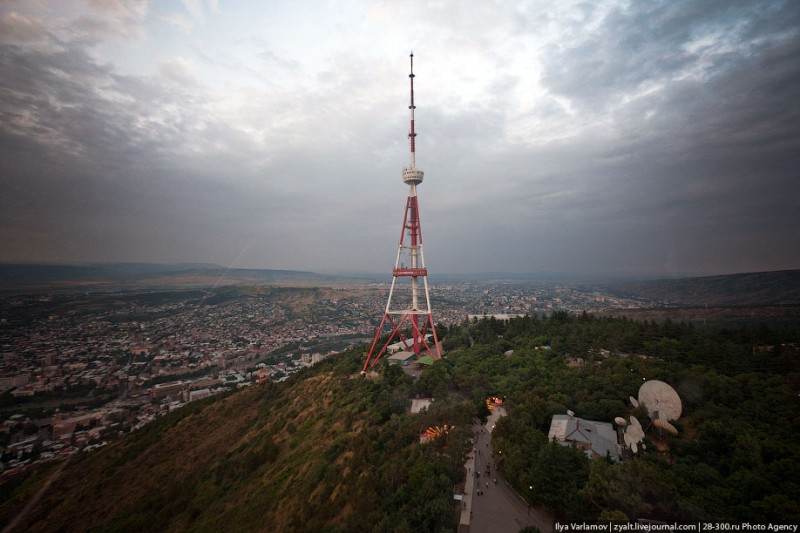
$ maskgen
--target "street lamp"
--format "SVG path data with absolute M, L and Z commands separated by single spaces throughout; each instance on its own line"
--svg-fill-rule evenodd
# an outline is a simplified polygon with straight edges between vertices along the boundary
M 531 502 L 533 490 L 533 486 L 531 485 L 530 484 L 529 488 L 531 492 L 528 502 L 528 510 L 527 515 L 530 516 Z

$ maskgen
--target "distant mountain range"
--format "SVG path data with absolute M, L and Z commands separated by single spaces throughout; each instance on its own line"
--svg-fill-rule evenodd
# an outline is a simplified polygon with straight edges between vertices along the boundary
M 240 284 L 265 284 L 293 280 L 322 282 L 332 277 L 304 271 L 226 268 L 218 265 L 205 263 L 159 264 L 141 263 L 113 263 L 107 264 L 67 265 L 41 264 L 0 264 L 0 289 L 8 290 L 21 289 L 61 289 L 112 290 L 154 287 L 160 288 Z
M 606 285 L 606 290 L 621 296 L 634 297 L 677 306 L 752 306 L 775 305 L 800 305 L 800 270 L 785 270 L 770 272 L 748 273 L 714 276 L 618 283 Z
M 90 290 L 94 291 L 157 288 L 161 289 L 231 285 L 325 285 L 331 283 L 390 282 L 390 275 L 328 275 L 305 271 L 231 268 L 205 263 L 158 264 L 142 263 L 113 263 L 106 264 L 64 265 L 42 264 L 0 264 L 0 290 L 10 291 L 65 290 Z M 593 283 L 601 292 L 653 301 L 655 306 L 729 306 L 800 305 L 800 270 L 780 271 L 671 279 Z M 560 279 L 554 274 L 544 276 L 485 273 L 468 275 L 441 275 L 429 277 L 435 283 L 481 282 L 552 283 L 584 285 L 579 279 Z

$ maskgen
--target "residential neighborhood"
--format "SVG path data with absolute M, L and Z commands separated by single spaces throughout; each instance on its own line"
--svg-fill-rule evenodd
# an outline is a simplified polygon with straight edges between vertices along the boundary
M 335 287 L 320 291 L 286 288 L 268 291 L 227 289 L 220 291 L 124 292 L 102 295 L 73 294 L 14 294 L 0 300 L 0 476 L 8 477 L 34 463 L 93 449 L 142 426 L 176 407 L 227 390 L 267 381 L 279 381 L 350 346 L 367 343 L 371 339 L 388 286 L 373 283 L 367 287 Z M 555 285 L 466 283 L 433 285 L 435 321 L 449 326 L 473 317 L 490 315 L 539 314 L 558 309 L 578 311 L 625 305 L 633 307 L 644 304 L 605 296 L 587 288 Z

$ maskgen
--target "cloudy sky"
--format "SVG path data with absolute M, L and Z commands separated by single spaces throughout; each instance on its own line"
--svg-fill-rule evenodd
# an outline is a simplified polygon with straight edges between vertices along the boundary
M 0 262 L 208 262 L 237 267 L 389 273 L 393 266 L 407 192 L 400 173 L 408 161 L 408 53 L 415 53 L 417 165 L 426 175 L 419 189 L 426 262 L 430 272 L 602 273 L 677 276 L 800 268 L 800 5 L 799 1 L 442 1 L 4 0 L 0 5 Z

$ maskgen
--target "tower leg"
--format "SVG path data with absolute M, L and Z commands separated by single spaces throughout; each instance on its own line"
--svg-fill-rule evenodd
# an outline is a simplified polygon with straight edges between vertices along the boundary
M 419 329 L 419 314 L 405 314 L 399 322 L 395 324 L 388 312 L 383 318 L 376 332 L 369 352 L 365 360 L 361 373 L 365 374 L 368 369 L 373 368 L 384 354 L 394 339 L 399 338 L 406 350 L 414 349 L 413 353 L 418 357 L 422 355 L 423 349 L 435 360 L 441 358 L 438 339 L 433 322 L 432 314 L 428 313 L 422 330 Z M 403 325 L 411 316 L 411 334 L 413 338 L 412 347 L 408 344 L 401 331 Z M 378 341 L 387 322 L 392 326 L 390 335 L 377 351 Z M 435 347 L 431 348 L 425 337 L 430 327 Z

